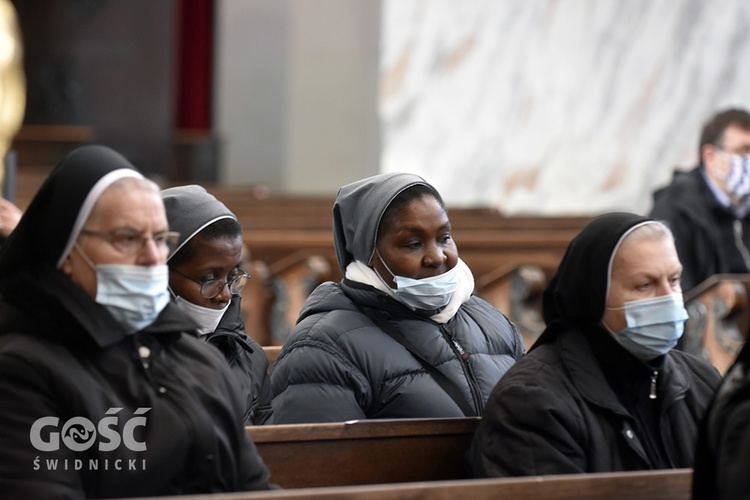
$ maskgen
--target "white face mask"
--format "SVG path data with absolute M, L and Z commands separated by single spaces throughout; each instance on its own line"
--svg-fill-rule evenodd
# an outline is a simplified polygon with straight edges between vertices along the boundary
M 229 307 L 230 303 L 221 309 L 214 309 L 201 306 L 193 303 L 179 296 L 175 296 L 174 304 L 199 325 L 198 332 L 201 335 L 206 335 L 214 332 L 224 314 Z
M 168 268 L 166 264 L 154 266 L 112 265 L 94 265 L 78 245 L 75 246 L 90 267 L 95 270 L 97 277 L 97 292 L 95 301 L 105 307 L 119 324 L 123 326 L 129 334 L 143 329 L 153 323 L 169 302 L 168 281 Z

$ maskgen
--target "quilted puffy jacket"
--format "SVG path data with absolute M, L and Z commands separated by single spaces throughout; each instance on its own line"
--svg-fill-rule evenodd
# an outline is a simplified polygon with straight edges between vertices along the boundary
M 375 324 L 365 311 L 379 313 L 406 338 L 423 358 L 445 375 L 456 387 L 477 414 L 481 415 L 490 392 L 500 378 L 524 353 L 523 342 L 515 326 L 502 314 L 481 298 L 472 296 L 446 324 L 439 324 L 410 310 L 389 296 L 367 285 L 345 279 L 342 283 L 327 282 L 315 289 L 306 302 L 296 326 L 282 349 L 272 372 L 273 411 L 275 424 L 310 422 L 343 421 L 355 419 L 465 417 L 459 406 L 411 352 Z

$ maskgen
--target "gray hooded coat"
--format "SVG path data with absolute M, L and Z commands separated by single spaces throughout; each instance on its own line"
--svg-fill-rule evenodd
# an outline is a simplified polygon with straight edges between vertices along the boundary
M 328 282 L 319 286 L 306 301 L 296 326 L 285 343 L 272 372 L 274 423 L 326 422 L 359 419 L 464 417 L 465 413 L 415 356 L 371 319 L 373 313 L 379 315 L 400 332 L 427 361 L 449 379 L 477 415 L 481 415 L 490 391 L 502 375 L 524 352 L 523 343 L 516 329 L 504 315 L 480 298 L 472 296 L 461 305 L 455 315 L 442 325 L 420 311 L 413 311 L 387 294 L 367 284 L 345 278 L 341 283 Z M 427 184 L 422 178 L 410 174 L 383 174 L 344 186 L 339 192 L 333 210 L 334 241 L 339 264 L 344 271 L 353 260 L 368 264 L 373 254 L 380 219 L 391 201 L 403 190 L 416 184 Z

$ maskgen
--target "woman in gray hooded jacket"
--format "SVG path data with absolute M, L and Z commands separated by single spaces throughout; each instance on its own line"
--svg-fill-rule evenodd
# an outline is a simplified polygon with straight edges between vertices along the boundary
M 341 187 L 333 208 L 334 243 L 339 264 L 346 277 L 339 283 L 328 282 L 319 286 L 306 301 L 297 324 L 284 345 L 272 372 L 274 424 L 377 418 L 423 418 L 481 416 L 490 391 L 502 375 L 524 352 L 523 342 L 514 324 L 487 302 L 473 295 L 474 283 L 471 271 L 459 258 L 444 204 L 436 190 L 416 174 L 381 174 Z

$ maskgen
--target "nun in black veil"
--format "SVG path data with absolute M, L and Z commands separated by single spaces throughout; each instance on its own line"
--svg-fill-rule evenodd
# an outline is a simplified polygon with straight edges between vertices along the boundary
M 158 186 L 144 178 L 124 157 L 105 147 L 90 144 L 73 151 L 59 163 L 42 186 L 0 253 L 0 489 L 4 498 L 92 498 L 267 489 L 268 472 L 242 427 L 242 406 L 228 368 L 218 351 L 208 348 L 194 335 L 195 324 L 170 304 L 167 286 L 166 256 L 177 235 L 170 233 Z
M 633 214 L 613 213 L 595 218 L 573 239 L 542 299 L 546 329 L 525 357 L 518 361 L 495 386 L 468 456 L 473 475 L 481 477 L 517 476 L 678 468 L 692 467 L 698 424 L 720 380 L 718 371 L 702 359 L 673 349 L 682 333 L 687 316 L 680 288 L 681 265 L 676 252 L 672 233 L 664 223 Z

